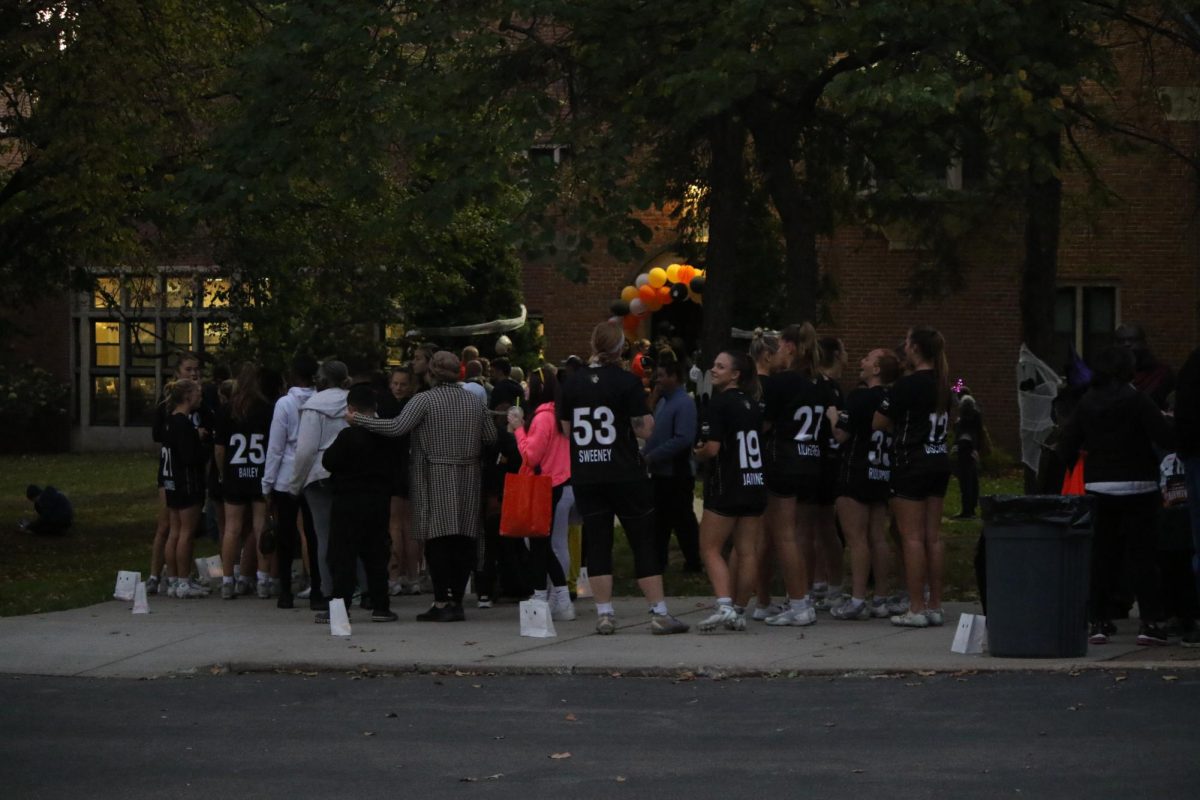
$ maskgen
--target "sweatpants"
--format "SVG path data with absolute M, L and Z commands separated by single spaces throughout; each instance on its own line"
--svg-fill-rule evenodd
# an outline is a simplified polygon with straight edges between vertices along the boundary
M 320 584 L 323 591 L 332 591 L 333 579 L 328 563 L 328 552 L 333 494 L 328 481 L 315 481 L 304 488 L 304 497 L 310 509 L 316 542 L 316 560 L 320 577 Z
M 349 609 L 358 580 L 358 567 L 360 560 L 365 573 L 367 589 L 374 613 L 386 613 L 389 609 L 387 574 L 391 543 L 388 525 L 390 514 L 390 496 L 384 493 L 347 493 L 332 495 L 330 535 L 328 546 L 328 559 L 333 578 L 332 597 L 342 598 Z
M 686 569 L 696 571 L 702 568 L 699 548 L 699 530 L 694 507 L 695 478 L 690 473 L 678 476 L 652 476 L 655 513 L 655 541 L 661 569 L 664 573 L 669 562 L 670 538 L 673 530 L 685 561 Z
M 1122 571 L 1127 567 L 1130 572 L 1142 622 L 1156 623 L 1163 620 L 1164 612 L 1161 581 L 1157 559 L 1157 521 L 1161 495 L 1158 491 L 1142 494 L 1121 496 L 1090 493 L 1096 500 L 1091 572 L 1090 617 L 1092 623 L 1120 618 Z

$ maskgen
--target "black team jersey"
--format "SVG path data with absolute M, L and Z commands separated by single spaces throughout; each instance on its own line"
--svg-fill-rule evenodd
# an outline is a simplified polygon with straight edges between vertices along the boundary
M 890 473 L 892 436 L 887 432 L 872 429 L 874 413 L 880 409 L 888 391 L 882 386 L 856 388 L 846 398 L 844 410 L 840 416 L 838 428 L 852 437 L 842 443 L 839 482 L 843 486 L 861 486 L 874 483 L 885 485 L 890 481 Z
M 640 455 L 630 419 L 649 414 L 641 380 L 615 365 L 579 369 L 563 387 L 561 402 L 557 406 L 558 419 L 570 424 L 570 471 L 573 484 L 582 485 L 631 481 L 646 477 L 646 470 Z
M 738 388 L 729 388 L 713 394 L 707 408 L 705 418 L 709 440 L 721 443 L 719 453 L 709 464 L 704 483 L 704 505 L 714 509 L 740 509 L 762 507 L 767 502 L 763 470 L 763 455 L 760 444 L 762 421 L 762 409 L 760 403 Z
M 197 429 L 192 418 L 184 414 L 177 413 L 166 416 L 161 431 L 160 471 L 163 476 L 165 490 L 196 498 L 198 502 L 202 501 L 205 487 L 204 476 L 208 455 L 207 448 L 202 445 Z
M 788 370 L 772 375 L 764 391 L 764 420 L 772 425 L 767 450 L 766 467 L 769 472 L 782 476 L 819 476 L 822 468 L 822 456 L 828 431 L 828 423 L 824 416 L 827 408 L 835 404 L 836 398 L 830 388 L 830 382 L 813 380 L 795 371 Z
M 253 405 L 243 418 L 235 418 L 230 404 L 224 405 L 218 413 L 215 432 L 215 445 L 225 446 L 224 480 L 221 488 L 232 497 L 243 498 L 253 498 L 261 495 L 261 483 L 273 411 L 270 405 L 263 403 Z
M 947 449 L 948 412 L 936 410 L 939 390 L 934 370 L 919 370 L 901 378 L 892 386 L 880 408 L 880 412 L 893 422 L 893 444 L 892 467 L 894 472 L 904 474 L 949 472 L 951 468 Z M 942 408 L 949 408 L 948 394 Z

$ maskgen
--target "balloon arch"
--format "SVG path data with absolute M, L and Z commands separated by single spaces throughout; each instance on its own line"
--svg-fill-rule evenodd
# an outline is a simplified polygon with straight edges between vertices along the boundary
M 665 267 L 656 267 L 638 275 L 634 283 L 623 288 L 619 299 L 613 302 L 610 307 L 611 315 L 610 321 L 621 324 L 627 335 L 633 335 L 647 316 L 672 303 L 691 302 L 702 306 L 705 286 L 705 271 L 686 264 L 672 263 Z

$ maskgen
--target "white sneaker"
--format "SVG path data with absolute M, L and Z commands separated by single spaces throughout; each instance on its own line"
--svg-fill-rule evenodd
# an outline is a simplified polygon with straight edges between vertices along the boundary
M 398 580 L 388 582 L 388 594 L 391 596 L 399 596 L 403 591 L 403 581 Z
M 189 581 L 180 581 L 176 590 L 176 597 L 183 599 L 197 599 L 207 596 L 208 592 L 194 586 Z
M 243 576 L 239 576 L 236 581 L 236 586 L 235 590 L 237 595 L 246 596 L 254 593 L 255 589 L 253 582 Z
M 269 578 L 264 580 L 258 580 L 256 588 L 256 594 L 259 599 L 270 599 L 271 595 L 271 581 Z
M 713 614 L 701 621 L 698 625 L 698 629 L 705 632 L 712 631 L 719 627 L 724 627 L 730 630 L 745 630 L 746 625 L 744 615 L 737 612 L 731 605 L 718 604 Z
M 195 578 L 189 577 L 187 583 L 192 590 L 201 592 L 204 597 L 211 593 L 211 588 L 207 582 L 203 582 Z
M 933 609 L 927 608 L 923 613 L 931 627 L 941 627 L 944 623 L 944 613 L 942 609 Z
M 712 631 L 724 624 L 726 621 L 734 619 L 737 615 L 735 610 L 730 605 L 718 604 L 715 608 L 714 613 L 699 622 L 697 626 L 700 631 L 705 632 Z
M 784 605 L 777 603 L 771 603 L 765 607 L 756 604 L 751 614 L 751 618 L 756 621 L 764 621 L 783 612 L 786 609 Z
M 834 609 L 839 607 L 845 602 L 849 600 L 848 596 L 841 592 L 832 592 L 832 591 L 819 598 L 813 599 L 813 606 L 816 611 L 830 612 Z
M 308 600 L 311 595 L 311 586 L 310 586 L 295 594 L 296 599 L 304 600 Z
M 571 621 L 576 619 L 576 611 L 568 595 L 565 599 L 565 602 L 557 603 L 552 599 L 550 603 L 551 617 L 553 621 Z
M 892 625 L 902 627 L 924 628 L 929 627 L 929 621 L 923 612 L 912 612 L 911 610 L 901 615 L 893 616 L 890 620 Z
M 810 606 L 803 608 L 794 608 L 790 606 L 779 614 L 767 619 L 766 624 L 772 626 L 809 626 L 816 622 L 816 610 Z

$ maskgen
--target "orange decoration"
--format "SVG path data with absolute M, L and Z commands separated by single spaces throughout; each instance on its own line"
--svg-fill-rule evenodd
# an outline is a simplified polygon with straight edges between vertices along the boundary
M 648 284 L 641 286 L 638 290 L 638 295 L 648 307 L 656 302 L 658 295 L 656 289 Z

